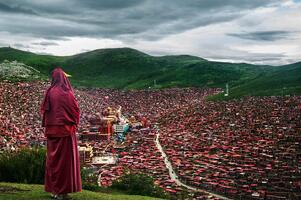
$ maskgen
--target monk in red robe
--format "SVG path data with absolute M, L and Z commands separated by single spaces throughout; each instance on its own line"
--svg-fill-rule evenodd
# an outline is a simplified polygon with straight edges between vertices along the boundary
M 80 111 L 71 86 L 69 81 L 64 72 L 61 68 L 55 68 L 52 73 L 52 81 L 51 85 L 47 90 L 45 94 L 44 100 L 41 106 L 41 113 L 43 117 L 42 124 L 45 129 L 45 135 L 47 138 L 47 151 L 45 175 L 45 191 L 52 193 L 53 198 L 58 199 L 66 199 L 70 198 L 67 193 L 78 192 L 82 190 L 80 171 L 80 164 L 77 146 L 76 130 L 79 120 Z

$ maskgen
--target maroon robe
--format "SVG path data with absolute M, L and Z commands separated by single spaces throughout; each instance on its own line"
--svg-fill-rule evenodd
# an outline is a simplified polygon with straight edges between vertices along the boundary
M 45 191 L 55 194 L 63 194 L 82 191 L 80 171 L 80 164 L 77 146 L 76 129 L 79 122 L 79 108 L 69 81 L 61 68 L 56 68 L 52 73 L 52 81 L 51 86 L 47 89 L 44 100 L 41 107 L 41 113 L 43 117 L 42 124 L 45 128 L 45 135 L 47 138 L 47 151 L 45 175 Z

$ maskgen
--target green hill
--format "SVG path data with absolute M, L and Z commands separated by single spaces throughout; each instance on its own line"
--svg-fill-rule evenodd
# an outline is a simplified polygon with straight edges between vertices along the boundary
M 220 94 L 212 97 L 209 99 L 226 99 L 237 98 L 248 95 L 251 96 L 256 96 L 277 95 L 281 96 L 286 95 L 301 95 L 301 62 L 293 64 L 275 67 L 270 67 L 257 76 L 255 79 L 248 80 L 245 82 L 240 82 L 236 85 L 232 85 L 230 88 L 230 96 L 226 98 L 223 94 Z
M 0 79 L 4 79 L 20 81 L 33 80 L 39 80 L 45 78 L 45 76 L 39 72 L 39 71 L 32 67 L 19 62 L 15 61 L 10 62 L 6 60 L 5 60 L 1 63 L 0 64 Z
M 42 73 L 48 76 L 52 69 L 56 66 L 60 66 L 72 76 L 71 81 L 73 85 L 78 86 L 111 88 L 134 89 L 141 89 L 151 87 L 161 88 L 170 87 L 220 87 L 224 88 L 226 83 L 229 83 L 230 89 L 230 98 L 238 97 L 246 95 L 265 95 L 300 94 L 301 63 L 294 64 L 283 66 L 254 65 L 242 63 L 230 63 L 209 61 L 195 56 L 183 55 L 155 57 L 130 48 L 101 49 L 66 57 L 62 57 L 46 55 L 40 55 L 11 48 L 0 48 L 0 63 L 4 60 L 16 60 L 30 66 L 34 67 Z M 223 98 L 221 94 L 216 98 Z
M 18 50 L 13 48 L 3 47 L 4 48 L 0 48 L 0 62 L 4 61 L 4 60 L 21 62 L 29 66 L 31 66 L 38 70 L 42 73 L 47 74 L 49 73 L 51 67 L 54 66 L 62 64 L 62 60 L 63 61 L 68 57 L 62 57 L 46 55 L 40 55 L 29 52 Z
M 24 184 L 10 183 L 0 182 L 0 199 L 3 200 L 47 200 L 51 199 L 50 194 L 44 191 L 44 185 L 28 184 Z M 106 192 L 95 192 L 84 190 L 82 192 L 70 194 L 72 199 L 79 200 L 149 200 L 158 199 L 153 197 L 134 195 L 129 195 L 121 193 L 116 191 Z

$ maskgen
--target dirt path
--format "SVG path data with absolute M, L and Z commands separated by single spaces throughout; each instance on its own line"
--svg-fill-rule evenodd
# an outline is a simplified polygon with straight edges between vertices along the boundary
M 213 193 L 207 191 L 202 189 L 200 189 L 193 187 L 187 185 L 181 182 L 178 178 L 178 177 L 173 169 L 173 168 L 167 156 L 163 150 L 162 146 L 161 145 L 159 140 L 160 136 L 160 129 L 156 126 L 157 133 L 156 136 L 155 143 L 157 147 L 161 153 L 164 159 L 165 164 L 167 169 L 169 170 L 169 174 L 171 178 L 171 179 L 175 181 L 177 185 L 182 186 L 188 189 L 195 191 L 206 193 L 212 196 L 216 197 L 220 199 L 225 199 L 225 200 L 229 199 L 229 198 Z

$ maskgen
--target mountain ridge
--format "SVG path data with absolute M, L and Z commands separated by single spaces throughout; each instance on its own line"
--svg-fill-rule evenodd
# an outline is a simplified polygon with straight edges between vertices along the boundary
M 229 83 L 231 95 L 229 98 L 247 95 L 279 95 L 282 88 L 289 88 L 290 94 L 300 94 L 301 78 L 301 62 L 294 63 L 280 66 L 258 65 L 243 63 L 235 63 L 212 61 L 207 60 L 200 57 L 188 55 L 177 55 L 153 56 L 132 48 L 117 48 L 99 49 L 70 56 L 64 56 L 42 55 L 6 47 L 7 48 L 0 48 L 0 62 L 7 60 L 21 62 L 38 70 L 48 77 L 54 67 L 60 66 L 67 72 L 72 75 L 71 81 L 74 86 L 94 87 L 128 89 L 164 88 L 169 87 L 215 87 L 224 88 L 227 82 Z
M 9 50 L 13 51 L 17 51 L 21 53 L 26 53 L 34 55 L 42 56 L 57 57 L 65 58 L 77 56 L 84 54 L 87 54 L 95 52 L 114 51 L 123 50 L 127 50 L 140 53 L 151 57 L 159 58 L 178 57 L 184 57 L 182 58 L 189 57 L 199 59 L 204 61 L 213 62 L 223 63 L 234 64 L 253 65 L 256 66 L 268 66 L 275 67 L 286 66 L 296 64 L 301 64 L 301 61 L 291 63 L 287 64 L 279 65 L 257 64 L 255 64 L 244 62 L 227 62 L 223 61 L 209 60 L 198 56 L 186 54 L 165 55 L 159 56 L 154 56 L 143 52 L 133 48 L 128 47 L 114 48 L 102 48 L 88 51 L 75 54 L 67 56 L 61 56 L 49 54 L 41 54 L 23 50 L 18 49 L 11 47 L 0 47 L 0 53 L 3 53 L 3 51 L 7 51 Z

